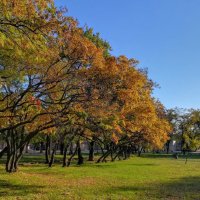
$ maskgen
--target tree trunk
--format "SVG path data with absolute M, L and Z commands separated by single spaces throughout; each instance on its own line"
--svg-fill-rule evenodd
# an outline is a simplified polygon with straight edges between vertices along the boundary
M 72 145 L 71 145 L 74 138 L 74 135 L 71 136 L 73 137 L 70 137 L 68 142 L 63 142 L 63 167 L 66 167 L 67 165 L 67 152 L 68 148 L 72 146 L 73 147 Z
M 106 158 L 110 155 L 111 151 L 111 150 L 110 146 L 113 144 L 107 144 L 106 146 L 107 152 L 105 153 L 101 162 L 107 162 Z
M 127 153 L 127 147 L 124 147 L 124 160 L 126 160 L 128 156 Z
M 94 143 L 95 145 L 94 141 L 91 141 L 89 144 L 89 157 L 88 161 L 94 161 Z
M 118 156 L 119 158 L 120 150 L 119 146 L 114 147 L 116 148 L 112 147 L 111 160 L 113 163 Z M 117 153 L 116 154 L 116 155 L 113 154 Z M 118 150 L 119 148 L 119 152 Z
M 143 149 L 144 148 L 140 147 L 138 149 L 138 157 L 140 157 Z
M 105 159 L 109 156 L 110 152 L 108 149 L 107 152 L 103 153 L 103 154 L 97 161 L 97 163 L 105 161 Z
M 63 155 L 64 153 L 64 142 L 61 142 L 60 145 L 60 154 Z
M 67 167 L 69 167 L 71 163 L 72 158 L 76 155 L 78 148 L 78 146 L 76 146 L 76 148 L 72 155 L 70 156 L 67 162 Z
M 52 167 L 52 165 L 54 162 L 55 158 L 55 154 L 57 147 L 57 143 L 55 143 L 55 145 L 52 151 L 51 158 L 50 157 L 49 167 Z
M 50 137 L 48 134 L 46 137 L 46 142 L 45 155 L 45 164 L 47 164 L 51 161 L 49 161 L 50 149 Z
M 6 167 L 6 171 L 10 173 L 15 172 L 18 170 L 18 163 L 21 158 L 25 147 L 28 142 L 29 141 L 24 142 L 23 145 L 21 145 L 20 140 L 21 139 L 23 139 L 23 135 L 22 133 L 21 138 L 16 134 L 18 133 L 13 131 L 13 130 L 9 130 L 11 131 L 8 131 L 6 139 L 7 147 L 7 152 Z
M 105 154 L 102 160 L 102 162 L 107 162 L 106 158 L 110 155 L 111 151 L 108 151 L 107 154 Z
M 166 153 L 169 154 L 169 150 L 170 142 L 172 140 L 168 140 L 166 144 Z
M 115 156 L 114 155 L 113 161 L 115 161 L 118 156 L 119 161 L 120 159 L 121 161 L 120 155 L 121 155 L 123 150 L 119 149 L 119 150 Z
M 63 167 L 66 167 L 67 165 L 67 151 L 69 147 L 70 143 L 66 143 L 68 144 L 64 145 L 63 156 Z
M 67 165 L 67 151 L 68 147 L 67 146 L 64 148 L 63 155 L 63 167 L 66 167 Z
M 115 149 L 114 151 L 114 145 L 112 144 L 111 143 L 110 152 L 111 161 L 114 161 L 114 153 Z
M 18 168 L 18 165 L 21 158 L 22 158 L 23 152 L 25 148 L 25 146 L 26 146 L 29 144 L 22 146 L 19 151 L 19 154 L 18 154 L 16 159 L 14 163 L 14 167 L 16 170 L 17 172 Z
M 80 145 L 80 141 L 78 141 L 77 144 L 77 148 L 78 160 L 77 164 L 79 165 L 83 164 L 83 158 Z
M 16 158 L 16 139 L 14 133 L 14 131 L 12 130 L 10 131 L 8 131 L 6 140 L 8 149 L 7 154 L 6 167 L 6 171 L 12 173 L 10 172 L 14 172 L 16 171 L 14 167 L 14 163 Z

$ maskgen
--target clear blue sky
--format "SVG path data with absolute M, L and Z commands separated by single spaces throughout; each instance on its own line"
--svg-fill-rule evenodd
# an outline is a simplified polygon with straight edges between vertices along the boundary
M 149 71 L 149 76 L 162 87 L 154 91 L 154 96 L 160 99 L 163 104 L 168 108 L 177 106 L 187 108 L 200 108 L 200 0 L 55 0 L 57 6 L 66 6 L 68 9 L 68 15 L 72 16 L 78 19 L 80 26 L 88 25 L 89 27 L 93 27 L 95 32 L 100 32 L 102 38 L 106 39 L 111 45 L 113 49 L 112 54 L 117 56 L 120 55 L 127 55 L 129 58 L 134 57 L 140 61 L 140 67 L 147 67 Z

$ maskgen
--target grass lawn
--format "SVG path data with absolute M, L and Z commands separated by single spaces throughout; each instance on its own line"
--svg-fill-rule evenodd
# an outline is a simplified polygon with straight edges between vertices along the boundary
M 129 160 L 103 163 L 99 164 L 91 163 L 87 163 L 80 167 L 75 165 L 68 168 L 62 168 L 60 164 L 56 164 L 52 169 L 39 162 L 43 159 L 40 157 L 24 157 L 25 164 L 21 165 L 19 172 L 12 174 L 7 174 L 4 170 L 4 165 L 0 164 L 0 199 L 14 199 L 18 200 L 23 199 L 39 199 L 41 200 L 50 199 L 54 200 L 59 199 L 86 199 L 90 200 L 105 199 L 116 199 L 120 200 L 124 199 L 141 199 L 167 199 L 171 200 L 184 199 L 192 199 L 200 200 L 200 156 L 193 157 L 187 160 L 189 161 L 185 165 L 185 159 L 179 158 L 177 161 L 170 156 L 152 154 L 150 155 L 143 155 L 141 158 L 137 157 L 133 157 Z M 38 160 L 38 163 L 30 164 L 34 162 Z

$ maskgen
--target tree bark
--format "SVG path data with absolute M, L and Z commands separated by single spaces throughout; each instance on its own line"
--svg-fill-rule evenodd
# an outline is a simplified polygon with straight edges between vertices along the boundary
M 61 142 L 60 145 L 60 154 L 63 155 L 64 153 L 64 142 Z

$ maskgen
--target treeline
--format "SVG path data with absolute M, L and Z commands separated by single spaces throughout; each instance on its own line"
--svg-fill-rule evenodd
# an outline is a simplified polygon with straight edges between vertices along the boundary
M 56 9 L 53 0 L 5 0 L 0 2 L 0 136 L 7 146 L 0 152 L 0 157 L 6 155 L 6 172 L 12 172 L 17 171 L 19 162 L 27 145 L 40 134 L 46 141 L 47 152 L 51 152 L 51 156 L 46 155 L 46 162 L 51 166 L 53 162 L 56 146 L 61 142 L 63 147 L 63 166 L 66 166 L 71 157 L 67 159 L 67 152 L 72 142 L 76 144 L 76 150 L 72 153 L 79 155 L 79 164 L 83 163 L 80 146 L 81 141 L 88 140 L 92 149 L 93 143 L 97 143 L 102 149 L 103 154 L 98 161 L 104 161 L 109 154 L 113 159 L 123 154 L 126 158 L 132 148 L 139 149 L 146 147 L 160 149 L 167 142 L 171 127 L 166 117 L 166 112 L 162 104 L 151 96 L 154 84 L 148 77 L 146 71 L 137 68 L 138 61 L 124 56 L 115 57 L 111 55 L 109 43 L 100 38 L 99 34 L 94 34 L 91 28 L 80 28 L 76 20 L 66 15 L 65 10 Z M 48 145 L 50 140 L 52 145 L 50 150 Z
M 174 142 L 173 141 L 179 144 L 179 149 L 176 149 L 182 152 L 184 154 L 187 152 L 196 151 L 200 149 L 200 110 L 196 109 L 188 109 L 174 108 L 176 109 L 171 109 L 167 110 L 167 115 L 168 119 L 172 126 L 172 132 L 168 135 L 170 136 L 168 142 L 167 140 L 166 147 L 167 153 L 169 153 L 170 148 L 170 144 Z

